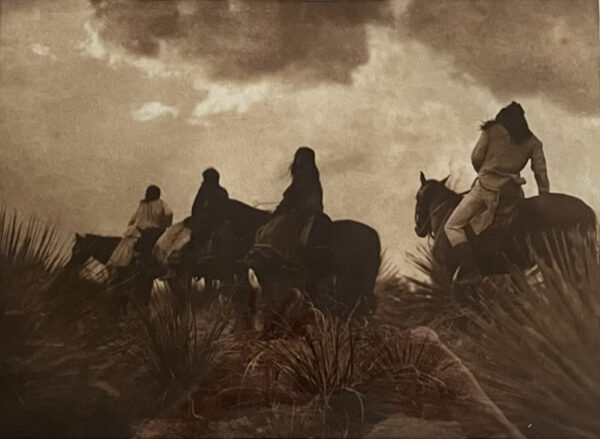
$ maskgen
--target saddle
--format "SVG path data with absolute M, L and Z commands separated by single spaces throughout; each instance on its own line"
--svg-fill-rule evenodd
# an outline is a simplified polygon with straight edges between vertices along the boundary
M 335 257 L 329 248 L 328 241 L 330 233 L 331 221 L 329 217 L 323 213 L 309 214 L 302 212 L 291 212 L 274 218 L 257 231 L 255 242 L 244 261 L 271 271 L 303 271 L 311 274 L 311 277 L 321 277 L 332 272 L 335 265 Z
M 494 231 L 505 231 L 510 230 L 517 220 L 519 211 L 519 206 L 525 197 L 521 186 L 514 184 L 508 184 L 500 191 L 496 209 L 494 213 L 494 218 L 492 223 L 489 228 Z
M 191 245 L 196 264 L 201 265 L 208 262 L 226 257 L 231 255 L 236 241 L 229 222 L 224 220 L 220 225 L 210 232 L 203 234 L 196 234 L 192 233 Z

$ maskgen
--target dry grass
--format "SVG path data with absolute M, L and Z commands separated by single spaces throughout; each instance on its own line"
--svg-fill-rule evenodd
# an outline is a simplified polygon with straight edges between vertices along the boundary
M 209 376 L 223 350 L 223 342 L 226 338 L 225 331 L 231 323 L 231 308 L 216 301 L 208 311 L 210 320 L 202 319 L 191 304 L 181 305 L 173 299 L 171 291 L 167 288 L 161 288 L 148 309 L 139 308 L 137 313 L 140 323 L 130 328 L 132 339 L 129 344 L 130 351 L 146 365 L 155 379 L 166 393 L 173 392 L 186 392 Z
M 107 290 L 100 284 L 61 272 L 71 240 L 37 220 L 26 220 L 1 209 L 0 213 L 0 411 L 5 422 L 3 434 L 39 436 L 51 433 L 63 436 L 129 436 L 133 425 L 166 413 L 180 421 L 190 421 L 192 437 L 216 424 L 214 434 L 270 437 L 363 436 L 371 424 L 397 410 L 421 416 L 439 412 L 455 392 L 440 377 L 436 368 L 446 360 L 438 343 L 417 342 L 401 330 L 426 324 L 455 342 L 490 396 L 531 437 L 598 437 L 600 428 L 595 411 L 600 405 L 600 294 L 600 259 L 596 240 L 586 242 L 578 253 L 564 253 L 564 243 L 549 245 L 558 252 L 533 275 L 518 273 L 482 284 L 471 308 L 456 298 L 456 292 L 436 279 L 437 270 L 425 250 L 413 260 L 435 280 L 406 279 L 389 266 L 381 278 L 377 319 L 362 325 L 314 310 L 314 322 L 301 333 L 270 341 L 258 341 L 244 334 L 231 334 L 231 305 L 217 301 L 203 311 L 172 299 L 170 290 L 159 290 L 149 306 L 124 316 L 111 314 Z M 183 402 L 199 401 L 191 412 L 174 409 Z
M 598 413 L 600 402 L 600 260 L 596 240 L 591 237 L 582 237 L 576 254 L 567 252 L 563 239 L 554 237 L 547 243 L 556 250 L 548 262 L 538 257 L 539 271 L 529 276 L 515 271 L 507 282 L 496 284 L 496 301 L 480 301 L 480 312 L 470 314 L 475 330 L 462 335 L 470 342 L 464 345 L 463 355 L 473 366 L 473 370 L 494 400 L 531 437 L 590 438 L 600 436 L 600 420 Z
M 349 322 L 322 312 L 313 308 L 314 317 L 314 323 L 300 338 L 290 338 L 278 339 L 262 343 L 261 353 L 283 379 L 290 382 L 293 390 L 301 394 L 318 396 L 328 399 L 337 392 L 351 388 L 357 379 L 355 367 L 356 351 L 356 337 Z
M 380 276 L 376 291 L 378 299 L 378 308 L 375 315 L 376 321 L 381 324 L 406 329 L 414 328 L 420 326 L 426 326 L 434 329 L 447 341 L 453 327 L 464 323 L 466 312 L 465 305 L 448 282 L 442 270 L 432 259 L 428 247 L 420 247 L 416 254 L 409 255 L 409 261 L 424 275 L 420 277 L 402 276 L 398 270 L 387 269 L 385 276 Z
M 165 408 L 166 394 L 173 399 L 200 380 L 209 372 L 218 350 L 217 341 L 226 326 L 221 321 L 222 313 L 215 313 L 215 320 L 199 322 L 190 308 L 176 311 L 164 303 L 142 310 L 137 314 L 121 315 L 112 313 L 110 291 L 104 285 L 79 278 L 75 272 L 62 270 L 69 255 L 67 249 L 73 241 L 37 219 L 24 219 L 3 209 L 0 214 L 0 381 L 0 411 L 4 420 L 2 434 L 10 436 L 39 436 L 54 434 L 65 437 L 92 437 L 129 436 L 131 426 L 145 416 L 154 416 Z

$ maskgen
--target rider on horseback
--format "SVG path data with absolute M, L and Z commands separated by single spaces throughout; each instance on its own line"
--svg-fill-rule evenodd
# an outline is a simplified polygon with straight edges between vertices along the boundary
M 275 210 L 273 219 L 264 225 L 257 233 L 256 242 L 260 244 L 267 244 L 280 256 L 286 259 L 296 259 L 307 249 L 323 244 L 330 219 L 323 212 L 323 192 L 317 167 L 315 161 L 315 152 L 309 147 L 300 147 L 296 152 L 292 163 L 289 168 L 293 180 L 283 195 L 283 199 Z
M 227 204 L 229 200 L 228 191 L 219 184 L 220 175 L 217 170 L 213 168 L 208 168 L 203 173 L 203 181 L 198 191 L 192 206 L 192 214 L 189 225 L 192 230 L 192 242 L 197 252 L 203 252 L 212 253 L 211 248 L 204 247 L 217 236 L 225 224 Z
M 159 187 L 154 185 L 147 186 L 145 197 L 140 202 L 136 211 L 129 221 L 128 226 L 123 238 L 112 254 L 106 266 L 117 267 L 126 267 L 132 262 L 134 249 L 135 247 L 143 257 L 149 256 L 153 246 L 156 241 L 164 231 L 168 227 L 172 224 L 173 214 L 168 205 L 160 198 L 161 192 Z
M 477 235 L 492 223 L 498 204 L 500 195 L 508 191 L 523 193 L 520 186 L 526 182 L 519 174 L 530 159 L 540 195 L 549 192 L 549 185 L 544 154 L 541 141 L 531 132 L 526 121 L 523 108 L 517 102 L 513 102 L 498 113 L 495 119 L 485 122 L 481 128 L 482 133 L 472 153 L 471 159 L 478 176 L 470 191 L 465 196 L 446 222 L 444 229 L 451 245 L 456 251 L 460 259 L 459 276 L 460 282 L 470 282 L 480 279 L 481 275 L 478 264 L 469 245 L 465 229 L 470 224 Z

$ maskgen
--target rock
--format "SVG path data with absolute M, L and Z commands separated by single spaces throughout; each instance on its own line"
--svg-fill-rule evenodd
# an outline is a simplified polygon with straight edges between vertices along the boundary
M 459 422 L 467 437 L 504 437 L 514 439 L 521 439 L 525 438 L 484 392 L 473 375 L 457 356 L 443 343 L 432 329 L 425 327 L 420 327 L 398 333 L 387 334 L 381 341 L 386 344 L 387 352 L 391 352 L 382 370 L 387 372 L 387 377 L 382 377 L 376 385 L 383 398 L 395 400 L 399 406 L 404 406 L 404 412 L 417 417 Z

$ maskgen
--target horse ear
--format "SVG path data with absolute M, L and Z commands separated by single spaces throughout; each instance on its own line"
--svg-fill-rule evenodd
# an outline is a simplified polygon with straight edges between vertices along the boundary
M 450 175 L 447 176 L 447 177 L 442 180 L 441 181 L 442 184 L 445 185 L 446 185 L 446 183 L 450 177 Z
M 420 172 L 420 179 L 422 186 L 427 180 L 425 175 L 421 170 Z
M 77 233 L 76 233 L 75 237 L 76 241 L 79 241 L 83 239 L 83 236 L 81 234 Z

